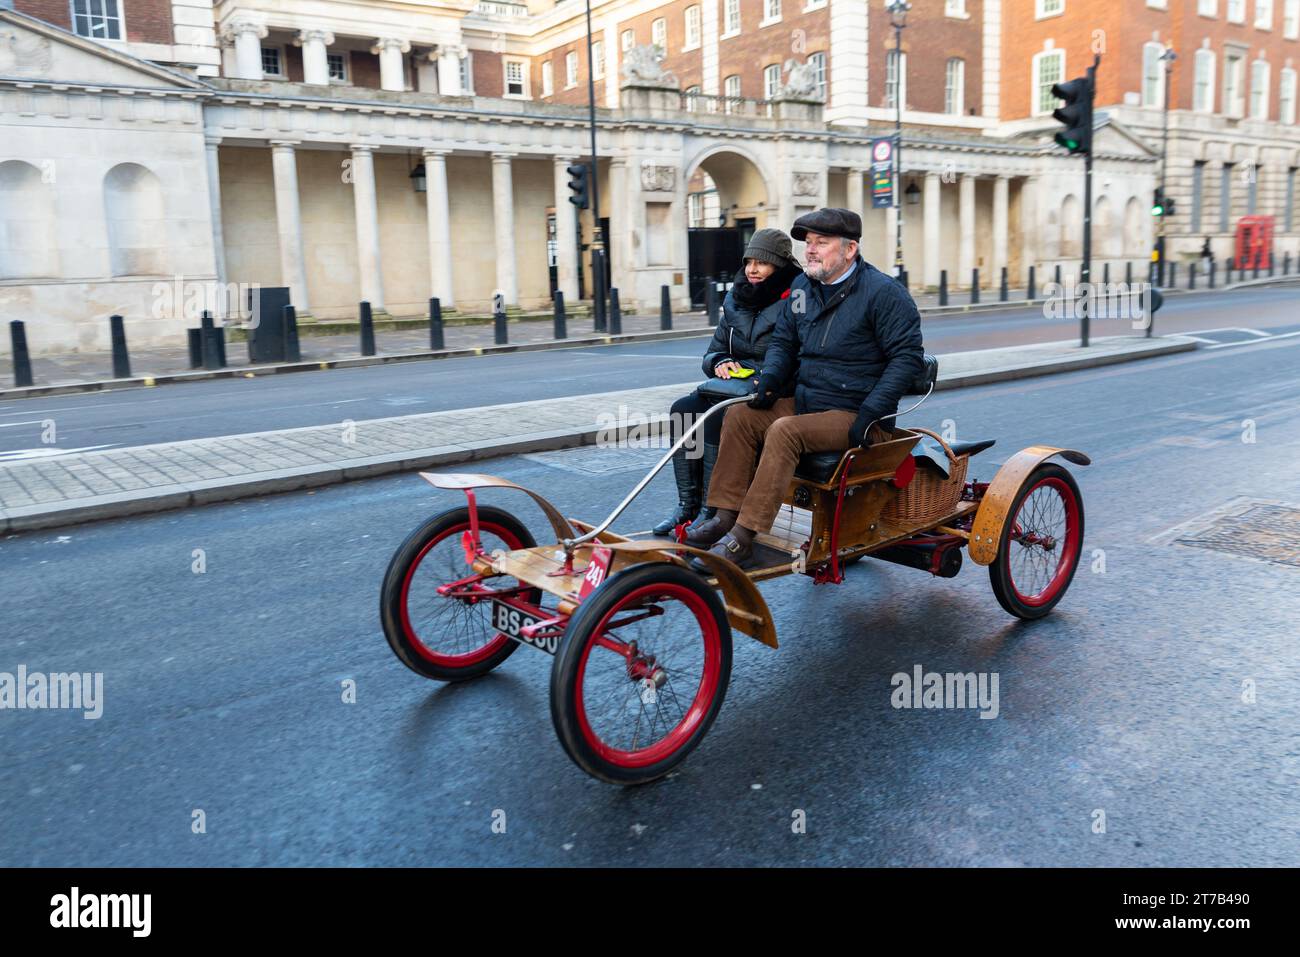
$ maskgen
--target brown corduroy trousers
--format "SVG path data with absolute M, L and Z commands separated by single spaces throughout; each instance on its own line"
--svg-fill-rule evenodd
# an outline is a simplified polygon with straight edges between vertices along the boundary
M 770 409 L 760 410 L 740 403 L 725 412 L 718 455 L 707 496 L 707 506 L 739 512 L 737 524 L 756 532 L 767 532 L 775 519 L 800 457 L 805 453 L 845 450 L 851 447 L 848 434 L 856 417 L 855 411 L 834 410 L 796 415 L 794 398 L 781 398 Z M 763 447 L 761 457 L 757 454 L 760 443 Z

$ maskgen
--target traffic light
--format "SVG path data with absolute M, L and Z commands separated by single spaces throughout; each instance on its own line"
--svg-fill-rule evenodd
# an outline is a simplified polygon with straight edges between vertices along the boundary
M 569 188 L 572 194 L 569 199 L 578 209 L 587 209 L 589 205 L 588 192 L 588 166 L 584 164 L 572 164 L 567 166 L 567 171 L 569 175 Z
M 1052 95 L 1065 102 L 1053 112 L 1053 118 L 1064 125 L 1065 129 L 1055 134 L 1055 142 L 1073 154 L 1085 155 L 1090 153 L 1092 144 L 1094 86 L 1091 68 L 1088 74 L 1053 86 L 1051 90 Z
M 1155 191 L 1151 212 L 1153 216 L 1158 217 L 1165 215 L 1166 209 L 1166 202 L 1161 189 L 1157 188 Z

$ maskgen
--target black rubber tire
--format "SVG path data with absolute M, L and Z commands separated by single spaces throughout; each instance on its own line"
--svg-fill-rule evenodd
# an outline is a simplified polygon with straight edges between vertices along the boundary
M 550 689 L 552 720 L 561 745 L 578 767 L 597 779 L 614 784 L 628 786 L 648 783 L 666 775 L 682 762 L 706 735 L 722 706 L 729 682 L 732 659 L 731 629 L 721 599 L 698 575 L 676 565 L 655 562 L 629 567 L 609 578 L 581 604 L 569 621 L 552 667 Z M 575 686 L 583 653 L 592 633 L 608 612 L 636 590 L 653 584 L 664 584 L 686 588 L 703 598 L 717 623 L 720 641 L 720 671 L 718 685 L 702 720 L 686 741 L 667 756 L 653 764 L 631 768 L 608 761 L 594 750 L 582 733 L 578 719 Z
M 402 623 L 402 596 L 403 585 L 412 564 L 431 542 L 461 527 L 468 528 L 469 512 L 467 505 L 450 509 L 432 517 L 412 532 L 399 547 L 390 562 L 381 586 L 380 611 L 384 633 L 394 654 L 413 671 L 427 678 L 449 682 L 463 681 L 478 677 L 492 670 L 508 658 L 519 646 L 515 640 L 506 640 L 502 647 L 485 659 L 465 667 L 449 667 L 430 661 L 417 650 Z M 495 525 L 515 536 L 521 548 L 534 547 L 536 543 L 526 526 L 510 513 L 492 506 L 478 506 L 477 511 L 480 525 Z M 534 603 L 540 599 L 540 591 L 535 589 L 528 596 Z
M 1001 533 L 996 559 L 989 565 L 989 574 L 993 592 L 999 603 L 1009 614 L 1024 620 L 1034 620 L 1046 616 L 1065 595 L 1079 566 L 1082 555 L 1085 524 L 1083 499 L 1075 479 L 1068 470 L 1054 463 L 1045 463 L 1036 468 L 1024 481 L 1017 493 Z M 1021 600 L 1012 583 L 1009 565 L 1009 546 L 1013 523 L 1031 489 L 1045 478 L 1059 479 L 1073 492 L 1078 512 L 1078 550 L 1067 576 L 1057 586 L 1052 598 L 1040 605 L 1030 605 Z

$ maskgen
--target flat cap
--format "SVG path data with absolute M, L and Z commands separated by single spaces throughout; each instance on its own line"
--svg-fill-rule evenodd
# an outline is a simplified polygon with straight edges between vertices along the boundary
M 823 235 L 840 236 L 856 241 L 860 240 L 862 231 L 861 217 L 851 210 L 842 208 L 822 208 L 799 217 L 792 226 L 791 235 L 796 241 L 804 241 L 808 232 L 815 232 Z

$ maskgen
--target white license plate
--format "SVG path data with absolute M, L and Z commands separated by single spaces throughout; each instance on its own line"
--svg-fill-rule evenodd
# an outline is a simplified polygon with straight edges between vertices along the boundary
M 555 655 L 558 645 L 558 636 L 530 638 L 521 633 L 524 627 L 538 623 L 544 619 L 529 614 L 502 602 L 493 600 L 492 621 L 493 627 L 499 632 L 519 642 L 530 645 L 550 654 Z

